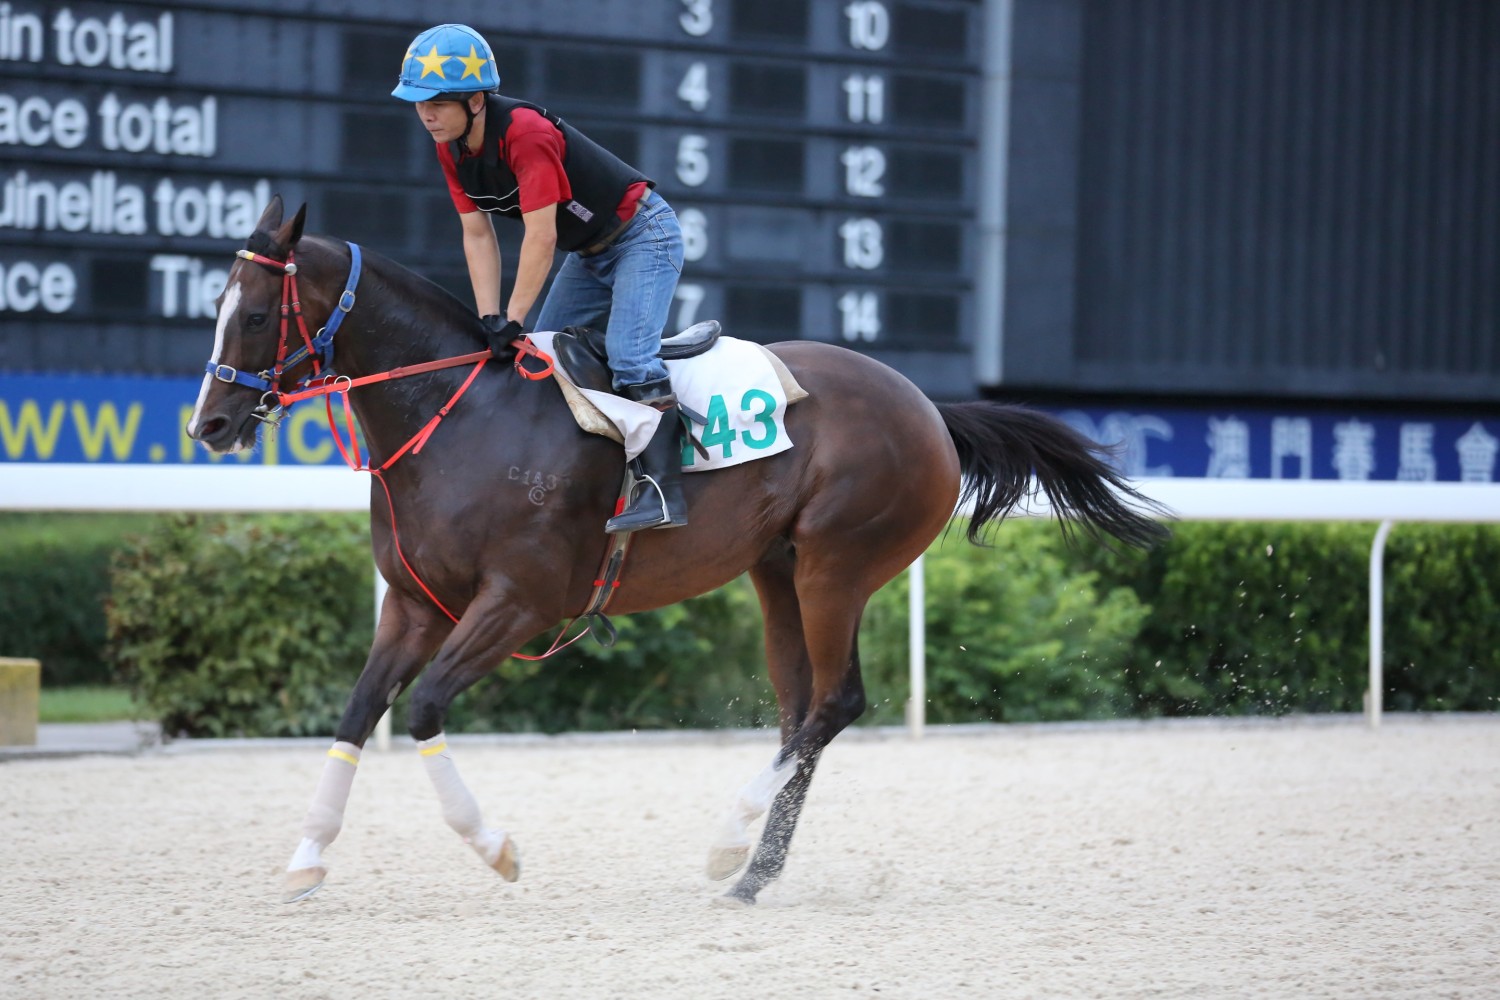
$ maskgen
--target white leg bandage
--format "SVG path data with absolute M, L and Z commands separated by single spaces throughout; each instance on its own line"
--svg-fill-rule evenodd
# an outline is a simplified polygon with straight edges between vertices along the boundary
M 449 750 L 445 734 L 441 733 L 432 738 L 417 743 L 424 767 L 435 788 L 445 821 L 474 849 L 487 864 L 494 865 L 506 838 L 503 831 L 484 828 L 478 803 L 464 783 Z
M 327 753 L 324 767 L 302 827 L 302 839 L 288 867 L 288 871 L 319 866 L 321 849 L 332 843 L 341 830 L 343 816 L 360 756 L 360 748 L 351 743 L 339 741 Z
M 726 817 L 715 847 L 741 846 L 750 844 L 749 826 L 769 809 L 775 797 L 795 775 L 798 762 L 796 757 L 790 757 L 778 768 L 775 760 L 740 790 Z

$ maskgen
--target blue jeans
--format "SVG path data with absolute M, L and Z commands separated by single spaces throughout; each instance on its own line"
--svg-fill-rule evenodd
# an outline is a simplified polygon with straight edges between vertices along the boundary
M 657 355 L 663 330 L 669 318 L 683 262 L 683 240 L 677 217 L 669 204 L 653 190 L 626 229 L 612 245 L 589 259 L 569 253 L 554 279 L 536 320 L 535 329 L 553 332 L 572 325 L 605 328 L 608 359 L 615 390 L 667 377 L 667 372 Z

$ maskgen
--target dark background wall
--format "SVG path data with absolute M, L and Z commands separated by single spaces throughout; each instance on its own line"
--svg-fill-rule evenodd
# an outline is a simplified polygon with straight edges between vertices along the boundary
M 998 0 L 714 0 L 710 4 L 569 0 L 550 4 L 451 2 L 441 15 L 473 22 L 493 39 L 506 91 L 553 107 L 650 174 L 697 234 L 672 325 L 712 316 L 751 340 L 824 339 L 881 357 L 941 399 L 1003 394 L 1500 404 L 1500 4 L 1456 0 L 1012 0 L 1004 265 L 980 274 L 981 141 L 1000 111 L 984 104 L 985 38 L 1007 5 Z M 211 310 L 185 308 L 187 274 L 223 273 L 242 234 L 172 231 L 157 218 L 160 185 L 195 194 L 274 191 L 310 205 L 310 228 L 355 239 L 411 265 L 467 299 L 457 225 L 424 133 L 389 92 L 403 48 L 430 17 L 388 0 L 357 5 L 207 0 L 192 5 L 14 2 L 0 35 L 0 101 L 76 102 L 89 124 L 83 142 L 22 141 L 0 121 L 0 269 L 66 267 L 77 289 L 59 311 L 0 302 L 0 371 L 186 374 L 199 370 L 211 339 Z M 174 60 L 167 71 L 63 64 L 53 23 L 65 6 L 73 18 L 151 26 L 170 13 Z M 206 155 L 105 148 L 103 108 L 109 98 L 143 107 L 165 99 L 176 114 L 214 101 L 214 148 Z M 87 188 L 100 176 L 142 196 L 146 223 L 129 232 L 25 219 L 40 186 Z M 977 316 L 975 289 L 1004 288 L 1002 323 Z M 16 25 L 28 15 L 44 24 L 41 58 L 31 60 Z M 975 351 L 999 339 L 999 379 L 975 365 Z M 515 259 L 521 227 L 498 225 L 507 265 Z M 702 102 L 684 85 L 701 65 Z
M 1500 402 L 1500 4 L 1451 0 L 1016 0 L 1002 386 L 1008 388 L 1192 396 L 1238 395 L 1335 399 Z

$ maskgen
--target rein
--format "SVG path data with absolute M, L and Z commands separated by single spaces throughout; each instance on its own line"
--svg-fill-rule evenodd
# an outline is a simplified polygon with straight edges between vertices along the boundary
M 325 327 L 309 337 L 297 286 L 298 267 L 290 250 L 284 262 L 243 248 L 235 256 L 283 273 L 283 287 L 278 350 L 274 366 L 255 375 L 209 360 L 205 371 L 219 380 L 262 391 L 262 402 L 252 416 L 275 427 L 293 403 L 320 396 L 325 399 L 331 435 L 350 470 L 370 472 L 385 491 L 396 553 L 403 567 L 434 604 L 455 624 L 460 620 L 433 593 L 406 560 L 400 541 L 392 494 L 384 475 L 403 455 L 419 453 L 437 427 L 467 391 L 493 355 L 489 350 L 406 366 L 356 378 L 332 375 L 334 336 L 354 306 L 363 263 L 360 247 L 350 241 L 351 265 L 345 287 Z M 411 438 L 378 467 L 367 464 L 360 450 L 349 392 L 358 387 L 463 365 L 474 364 L 473 370 L 445 405 Z M 553 360 L 524 335 L 510 343 L 518 351 L 513 366 L 523 378 L 536 382 L 553 374 Z M 310 358 L 313 372 L 296 383 L 295 391 L 283 392 L 279 386 L 286 373 Z M 571 620 L 547 651 L 539 656 L 512 654 L 523 660 L 545 659 L 581 638 L 587 630 L 562 643 Z M 332 396 L 340 395 L 347 427 L 348 443 L 341 437 L 334 417 Z M 304 345 L 287 355 L 293 318 Z M 521 361 L 532 356 L 544 363 L 538 371 L 525 368 Z

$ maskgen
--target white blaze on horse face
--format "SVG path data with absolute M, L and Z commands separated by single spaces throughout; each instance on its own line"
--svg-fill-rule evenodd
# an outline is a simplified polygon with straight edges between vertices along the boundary
M 216 365 L 222 356 L 226 330 L 240 302 L 241 296 L 241 284 L 237 281 L 226 290 L 217 318 L 215 342 L 212 355 L 209 363 Z M 195 435 L 202 415 L 203 406 L 214 379 L 212 372 L 206 372 L 200 390 L 192 416 L 188 424 L 187 430 L 190 436 Z

